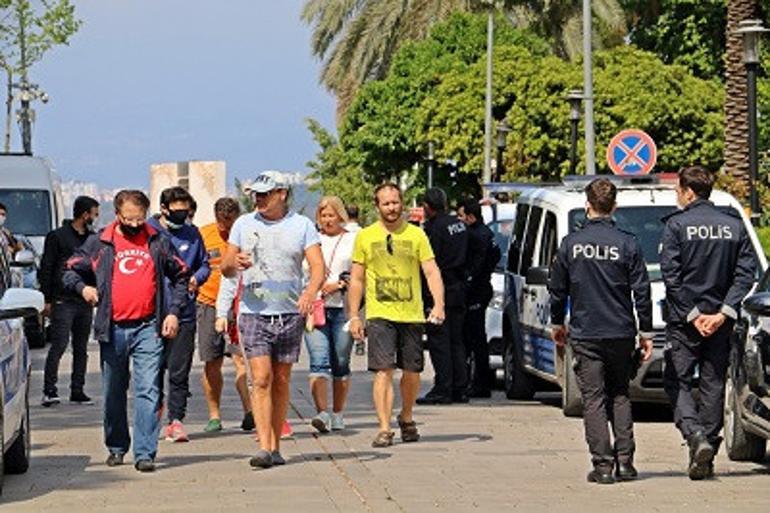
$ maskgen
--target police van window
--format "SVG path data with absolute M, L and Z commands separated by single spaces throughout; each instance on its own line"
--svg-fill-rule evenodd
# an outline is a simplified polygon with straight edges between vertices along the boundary
M 676 210 L 675 206 L 649 206 L 647 207 L 621 207 L 616 210 L 613 217 L 618 228 L 636 235 L 642 249 L 645 261 L 650 266 L 660 265 L 660 248 L 662 233 L 664 226 L 662 218 Z M 581 209 L 575 209 L 569 212 L 569 224 L 571 233 L 581 227 L 585 222 L 585 211 Z
M 524 233 L 529 210 L 529 205 L 524 203 L 518 203 L 516 211 L 516 216 L 508 254 L 507 270 L 515 274 L 519 274 L 519 267 L 522 245 L 524 238 Z
M 547 211 L 543 226 L 543 227 L 538 264 L 540 266 L 550 266 L 558 248 L 557 237 L 557 222 L 555 214 L 551 211 Z
M 532 206 L 527 224 L 526 232 L 522 249 L 522 253 L 520 269 L 520 274 L 524 277 L 532 265 L 534 255 L 535 245 L 539 231 L 543 210 L 540 206 Z
M 511 236 L 514 224 L 512 220 L 505 220 L 503 221 L 495 221 L 487 225 L 493 233 L 495 241 L 501 252 L 501 257 L 496 266 L 496 271 L 500 272 L 504 272 L 506 268 L 509 248 L 510 248 Z

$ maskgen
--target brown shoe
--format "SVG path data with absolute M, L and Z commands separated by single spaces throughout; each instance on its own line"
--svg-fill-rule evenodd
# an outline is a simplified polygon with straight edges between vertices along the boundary
M 406 443 L 411 442 L 415 442 L 419 441 L 420 437 L 415 421 L 407 422 L 403 422 L 399 414 L 397 418 L 398 424 L 401 431 L 401 436 L 402 442 Z
M 388 431 L 380 431 L 375 438 L 372 443 L 372 447 L 377 448 L 381 448 L 388 447 L 393 445 L 393 440 L 395 433 Z

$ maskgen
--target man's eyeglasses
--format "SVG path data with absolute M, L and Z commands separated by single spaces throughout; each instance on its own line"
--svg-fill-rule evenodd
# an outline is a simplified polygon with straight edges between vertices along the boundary
M 393 239 L 392 234 L 388 234 L 386 238 L 386 249 L 389 254 L 392 255 L 394 254 L 393 243 Z

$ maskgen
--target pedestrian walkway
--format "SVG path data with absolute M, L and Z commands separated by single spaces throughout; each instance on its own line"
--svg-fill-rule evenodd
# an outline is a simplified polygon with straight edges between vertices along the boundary
M 92 343 L 86 392 L 97 400 L 97 406 L 61 405 L 52 409 L 39 407 L 44 352 L 33 351 L 32 409 L 33 459 L 28 475 L 6 477 L 0 512 L 175 512 L 307 511 L 380 512 L 450 512 L 489 511 L 556 512 L 607 511 L 639 512 L 696 510 L 700 512 L 766 511 L 770 500 L 770 466 L 733 463 L 720 456 L 717 462 L 719 481 L 692 483 L 684 473 L 685 451 L 668 415 L 648 414 L 636 429 L 640 481 L 603 487 L 584 482 L 589 465 L 581 420 L 564 418 L 554 394 L 533 402 L 510 402 L 498 391 L 491 400 L 475 401 L 469 405 L 417 407 L 416 416 L 423 436 L 421 442 L 377 451 L 369 446 L 378 426 L 371 405 L 370 375 L 364 371 L 365 358 L 353 356 L 354 372 L 346 432 L 318 436 L 308 424 L 314 413 L 307 387 L 307 362 L 304 355 L 294 375 L 290 417 L 296 436 L 282 446 L 288 465 L 267 470 L 252 470 L 247 461 L 257 447 L 251 436 L 240 431 L 240 405 L 232 387 L 233 367 L 226 362 L 226 385 L 223 404 L 224 433 L 203 434 L 207 413 L 200 388 L 201 363 L 195 364 L 191 380 L 193 394 L 188 421 L 190 444 L 161 443 L 156 474 L 138 474 L 130 464 L 120 468 L 106 468 L 101 427 L 101 400 L 97 347 Z M 431 374 L 423 376 L 423 392 L 429 388 Z M 69 377 L 62 375 L 61 389 L 66 390 Z M 70 368 L 67 354 L 62 368 Z

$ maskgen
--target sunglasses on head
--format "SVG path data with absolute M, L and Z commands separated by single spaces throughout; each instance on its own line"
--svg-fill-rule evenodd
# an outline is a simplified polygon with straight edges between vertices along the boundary
M 392 234 L 388 234 L 386 238 L 386 248 L 387 252 L 391 255 L 393 255 L 394 251 L 393 246 L 393 239 Z

